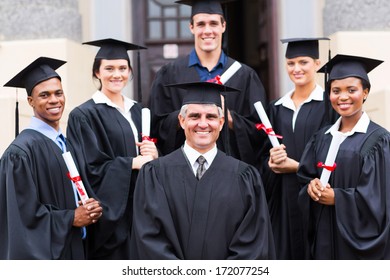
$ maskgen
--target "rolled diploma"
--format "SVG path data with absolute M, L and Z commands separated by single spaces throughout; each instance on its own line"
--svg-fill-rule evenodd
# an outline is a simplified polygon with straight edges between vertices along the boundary
M 338 132 L 333 135 L 332 133 L 332 139 L 331 144 L 329 148 L 327 156 L 324 164 L 327 166 L 333 166 L 341 143 L 344 138 L 344 136 Z M 331 171 L 324 168 L 323 168 L 320 179 L 321 183 L 324 188 L 327 184 L 329 180 L 331 173 Z
M 257 102 L 253 104 L 264 126 L 268 129 L 272 128 L 271 124 L 265 111 L 260 101 Z M 268 133 L 268 136 L 270 140 L 273 147 L 281 146 L 276 136 L 274 135 L 269 135 Z
M 142 137 L 146 137 L 150 136 L 150 128 L 151 122 L 150 109 L 148 108 L 142 108 Z
M 237 61 L 236 61 L 221 75 L 220 80 L 222 84 L 225 84 L 238 70 L 239 69 L 240 69 L 242 65 Z
M 62 154 L 65 162 L 67 166 L 69 173 L 70 176 L 75 186 L 83 204 L 85 204 L 85 201 L 89 199 L 88 195 L 85 188 L 78 171 L 72 156 L 70 152 L 69 151 Z M 77 180 L 75 183 L 73 180 Z

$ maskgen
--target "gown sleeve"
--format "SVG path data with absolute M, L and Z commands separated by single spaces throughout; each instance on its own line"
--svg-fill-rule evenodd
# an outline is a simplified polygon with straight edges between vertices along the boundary
M 74 217 L 74 209 L 60 209 L 52 204 L 45 204 L 40 202 L 38 188 L 46 188 L 42 186 L 36 184 L 48 184 L 45 191 L 50 193 L 51 188 L 49 179 L 39 178 L 38 181 L 33 177 L 34 171 L 30 161 L 25 153 L 17 149 L 17 152 L 10 152 L 10 148 L 4 154 L 1 160 L 0 167 L 0 238 L 1 242 L 0 251 L 0 259 L 59 259 L 64 258 L 64 253 L 72 243 L 72 237 L 73 231 L 77 229 L 80 235 L 79 229 L 72 226 Z M 43 172 L 50 172 L 50 169 Z M 55 177 L 59 174 L 53 174 Z M 80 246 L 82 246 L 80 237 Z M 47 178 L 51 176 L 44 176 Z
M 381 138 L 372 149 L 362 156 L 362 168 L 360 174 L 355 174 L 359 177 L 357 186 L 335 186 L 335 209 L 337 221 L 337 226 L 342 237 L 348 245 L 365 258 L 374 259 L 384 258 L 389 258 L 390 253 L 386 252 L 389 248 L 390 236 L 390 176 L 387 175 L 390 168 L 390 137 L 387 133 L 386 136 Z
M 135 191 L 132 239 L 131 254 L 133 259 L 183 259 L 184 255 L 181 249 L 178 237 L 176 233 L 176 229 L 169 206 L 166 194 L 163 187 L 159 181 L 155 165 L 148 163 L 141 168 L 137 181 Z
M 75 150 L 75 155 L 79 162 L 84 162 L 84 173 L 97 198 L 101 203 L 104 215 L 99 220 L 99 222 L 93 225 L 93 235 L 90 239 L 93 245 L 94 250 L 108 251 L 122 243 L 128 236 L 131 225 L 132 198 L 132 161 L 133 157 L 114 156 L 105 151 L 113 148 L 108 146 L 103 149 L 99 146 L 98 137 L 107 138 L 107 135 L 96 135 L 95 131 L 89 122 L 77 108 L 69 116 L 67 131 L 67 137 L 71 143 Z M 100 126 L 96 131 L 105 131 Z M 102 125 L 98 121 L 96 125 Z M 109 143 L 109 139 L 104 142 Z
M 241 175 L 239 181 L 242 195 L 242 199 L 247 207 L 246 212 L 229 245 L 229 251 L 231 253 L 228 259 L 275 259 L 275 251 L 272 230 L 265 195 L 261 178 L 259 174 L 254 167 L 247 165 Z

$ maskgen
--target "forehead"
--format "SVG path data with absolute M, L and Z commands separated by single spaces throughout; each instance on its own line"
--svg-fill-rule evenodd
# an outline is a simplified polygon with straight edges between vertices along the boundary
M 123 65 L 127 65 L 128 63 L 126 59 L 116 59 L 110 60 L 106 59 L 102 59 L 101 62 L 101 66 L 114 66 Z
M 313 61 L 315 60 L 311 57 L 307 56 L 297 56 L 299 57 L 290 58 L 286 58 L 287 63 L 288 62 L 292 62 L 307 61 Z
M 200 13 L 193 16 L 193 20 L 195 23 L 198 22 L 203 22 L 216 21 L 220 22 L 221 18 L 221 15 L 217 14 L 212 14 Z
M 187 113 L 205 113 L 205 114 L 209 113 L 218 114 L 218 107 L 214 104 L 188 104 L 187 107 Z
M 333 80 L 331 82 L 331 87 L 340 87 L 357 86 L 362 86 L 361 79 L 356 77 L 346 77 L 348 78 Z
M 49 91 L 53 91 L 62 90 L 62 84 L 60 80 L 58 78 L 54 77 L 53 78 L 43 81 L 35 86 L 32 91 L 32 93 L 37 92 Z

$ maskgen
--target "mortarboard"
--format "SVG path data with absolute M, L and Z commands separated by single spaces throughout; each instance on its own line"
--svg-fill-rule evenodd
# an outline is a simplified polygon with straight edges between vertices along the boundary
M 81 43 L 84 44 L 100 47 L 99 51 L 97 53 L 95 58 L 112 60 L 115 59 L 129 59 L 127 51 L 134 50 L 146 49 L 146 47 L 141 46 L 126 42 L 110 38 L 105 39 L 97 40 L 93 41 L 85 42 Z
M 25 88 L 29 96 L 31 96 L 33 88 L 38 84 L 44 81 L 55 77 L 61 80 L 61 77 L 54 71 L 59 67 L 66 63 L 66 61 L 64 61 L 47 57 L 39 57 L 22 70 L 17 74 L 9 81 L 3 86 L 6 87 Z M 15 138 L 19 133 L 19 119 L 18 104 L 18 100 L 16 100 L 15 119 Z
M 40 57 L 34 61 L 22 70 L 3 86 L 8 87 L 25 88 L 29 96 L 30 96 L 34 87 L 41 82 L 42 82 L 51 78 L 56 77 L 61 80 L 61 77 L 54 71 L 67 62 L 61 60 L 45 57 Z
M 383 62 L 382 60 L 378 60 L 365 57 L 354 56 L 338 54 L 326 63 L 318 72 L 323 73 L 329 73 L 328 81 L 336 80 L 351 77 L 357 77 L 362 79 L 366 81 L 371 85 L 367 74 Z
M 170 87 L 184 89 L 186 92 L 183 98 L 182 105 L 189 104 L 214 104 L 222 108 L 221 99 L 221 94 L 226 96 L 226 92 L 235 92 L 239 90 L 233 88 L 222 85 L 216 83 L 204 82 L 190 82 L 192 83 L 171 84 L 165 86 Z
M 236 0 L 178 0 L 180 1 L 175 1 L 175 3 L 188 5 L 192 7 L 191 17 L 195 15 L 200 13 L 213 14 L 218 14 L 223 16 L 224 12 L 221 4 L 223 4 L 234 1 Z
M 329 38 L 323 37 L 320 37 L 316 38 L 294 38 L 282 39 L 281 41 L 284 45 L 284 43 L 288 43 L 285 56 L 287 58 L 293 58 L 301 56 L 308 56 L 317 59 L 319 58 L 319 40 L 330 40 Z
M 226 93 L 237 93 L 240 91 L 237 89 L 216 83 L 204 82 L 191 82 L 193 83 L 171 84 L 165 86 L 170 87 L 178 88 L 186 90 L 186 92 L 183 98 L 182 105 L 189 104 L 214 104 L 222 108 L 221 99 L 221 95 L 225 95 L 224 102 L 224 115 L 225 119 L 224 128 L 224 139 L 225 153 L 230 155 L 229 133 L 228 122 L 228 118 L 226 102 Z
M 138 102 L 142 102 L 141 82 L 140 61 L 140 55 L 139 50 L 148 48 L 142 46 L 122 41 L 110 38 L 106 38 L 108 39 L 104 39 L 86 42 L 82 43 L 85 44 L 100 47 L 100 48 L 95 57 L 95 59 L 105 59 L 109 60 L 120 59 L 125 59 L 130 61 L 130 59 L 127 52 L 131 50 L 138 50 L 137 55 L 137 71 L 138 77 L 137 81 L 138 85 Z

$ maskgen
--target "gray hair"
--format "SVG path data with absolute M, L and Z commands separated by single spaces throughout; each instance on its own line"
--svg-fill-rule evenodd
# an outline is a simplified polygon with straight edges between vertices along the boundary
M 218 106 L 215 104 L 202 104 L 200 105 L 208 106 L 217 107 L 218 111 L 218 117 L 221 118 L 224 116 L 223 113 L 222 108 Z M 188 104 L 184 104 L 184 106 L 183 104 L 180 110 L 180 113 L 179 114 L 184 118 L 186 117 L 188 106 Z

